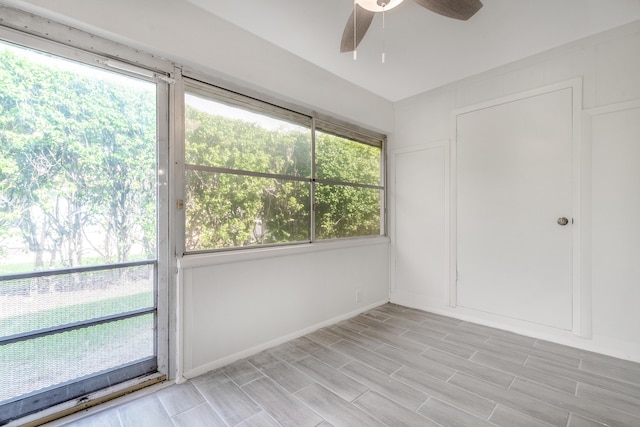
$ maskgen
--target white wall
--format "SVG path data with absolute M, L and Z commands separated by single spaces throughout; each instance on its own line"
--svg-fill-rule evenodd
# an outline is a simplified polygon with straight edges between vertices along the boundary
M 183 372 L 189 378 L 250 354 L 352 316 L 361 311 L 388 301 L 388 268 L 389 246 L 387 238 L 369 240 L 320 243 L 303 248 L 289 248 L 267 249 L 247 262 L 243 260 L 245 254 L 229 254 L 230 259 L 208 255 L 183 259 L 183 265 L 188 265 L 183 274 L 184 344 Z M 362 296 L 360 302 L 356 302 L 356 291 Z
M 180 301 L 177 310 L 184 318 L 184 325 L 178 324 L 180 345 L 178 374 L 193 376 L 327 324 L 352 316 L 365 309 L 388 301 L 389 265 L 389 239 L 381 237 L 356 241 L 311 245 L 302 251 L 299 247 L 263 251 L 256 255 L 221 255 L 187 257 L 182 260 Z M 337 77 L 226 22 L 186 1 L 176 0 L 55 0 L 10 0 L 5 3 L 132 47 L 142 49 L 214 78 L 213 83 L 247 89 L 262 96 L 297 105 L 383 133 L 393 131 L 393 104 Z M 356 289 L 361 292 L 361 301 L 356 303 Z
M 640 269 L 640 230 L 637 224 L 640 213 L 639 117 L 640 111 L 640 22 L 635 22 L 396 103 L 394 146 L 392 150 L 392 205 L 394 209 L 392 231 L 392 302 L 411 306 L 512 330 L 633 360 L 640 361 Z M 585 331 L 593 333 L 591 338 L 579 338 L 571 334 L 466 309 L 449 307 L 449 280 L 450 276 L 449 247 L 449 146 L 452 135 L 452 114 L 456 109 L 576 78 L 583 78 L 582 178 L 582 256 L 583 302 Z

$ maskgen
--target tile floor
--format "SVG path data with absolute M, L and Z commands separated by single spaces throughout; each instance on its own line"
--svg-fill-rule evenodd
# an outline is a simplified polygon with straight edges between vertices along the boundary
M 187 427 L 214 426 L 475 426 L 640 426 L 640 365 L 507 332 L 391 304 L 387 304 L 335 325 L 320 330 L 186 382 L 64 425 L 71 427 L 100 426 L 183 426 Z

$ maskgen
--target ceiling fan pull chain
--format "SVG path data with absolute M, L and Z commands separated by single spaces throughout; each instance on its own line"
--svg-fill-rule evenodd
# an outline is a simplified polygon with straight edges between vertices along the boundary
M 383 29 L 382 38 L 382 46 L 381 63 L 384 64 L 385 62 L 385 49 L 385 31 L 384 33 L 385 25 L 385 11 L 386 3 L 382 3 L 382 31 Z
M 357 32 L 356 28 L 357 28 L 356 24 L 357 16 L 357 9 L 356 11 L 357 5 L 357 0 L 354 0 L 353 13 L 353 23 L 354 38 L 353 36 L 354 43 L 353 56 L 353 60 L 357 60 Z

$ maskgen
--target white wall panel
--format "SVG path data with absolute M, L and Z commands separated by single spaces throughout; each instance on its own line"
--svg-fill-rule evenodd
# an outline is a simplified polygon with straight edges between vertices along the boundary
M 189 268 L 185 268 L 183 288 L 184 362 L 183 371 L 189 378 L 315 329 L 323 325 L 352 315 L 369 307 L 381 304 L 388 300 L 388 239 L 380 238 L 376 243 L 326 250 L 309 251 L 296 255 L 294 248 L 287 249 L 288 255 Z M 356 290 L 361 292 L 361 301 L 356 303 Z
M 592 236 L 593 330 L 594 337 L 609 337 L 624 341 L 631 341 L 640 346 L 640 156 L 640 104 L 635 108 L 595 115 L 591 120 L 592 162 L 592 218 L 593 232 Z
M 447 283 L 447 263 L 445 223 L 446 217 L 445 185 L 446 173 L 446 153 L 448 149 L 448 142 L 434 144 L 423 149 L 400 152 L 395 155 L 395 229 L 394 240 L 395 280 L 393 284 L 393 293 L 419 295 L 423 298 L 446 304 L 448 300 Z

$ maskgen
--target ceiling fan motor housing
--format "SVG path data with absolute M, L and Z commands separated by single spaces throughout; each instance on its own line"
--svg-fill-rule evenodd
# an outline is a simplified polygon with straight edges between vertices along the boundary
M 365 9 L 374 12 L 378 12 L 387 11 L 395 7 L 400 4 L 404 0 L 356 0 L 356 3 Z

